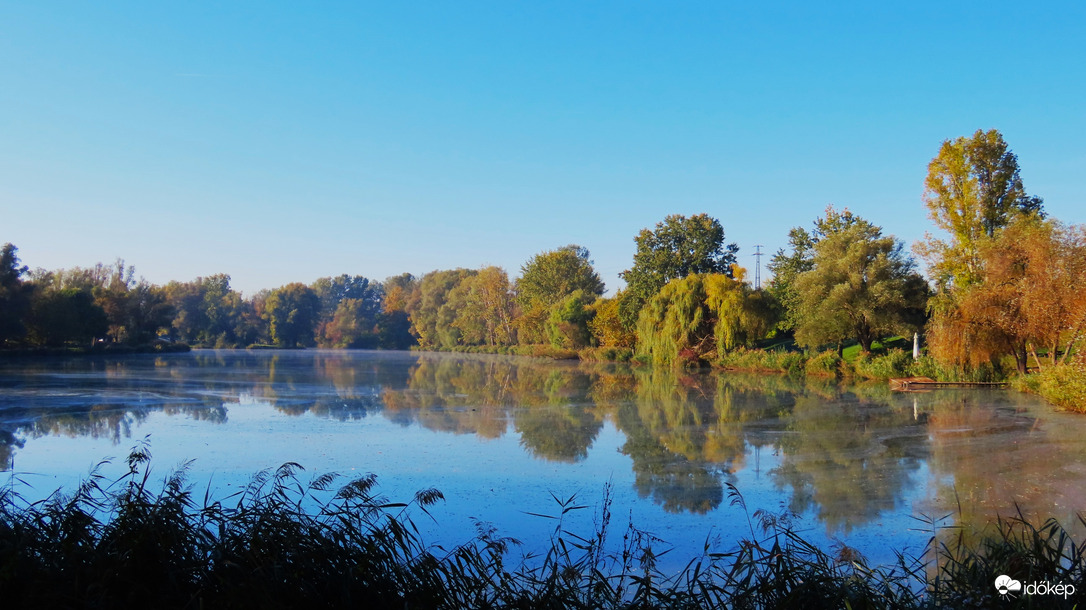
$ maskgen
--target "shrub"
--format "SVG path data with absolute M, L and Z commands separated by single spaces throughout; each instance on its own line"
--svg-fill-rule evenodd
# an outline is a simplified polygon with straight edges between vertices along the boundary
M 804 369 L 807 375 L 818 376 L 829 376 L 836 377 L 842 375 L 842 367 L 843 361 L 836 351 L 832 350 L 827 350 L 816 355 L 806 361 Z
M 911 354 L 899 349 L 891 349 L 884 355 L 877 356 L 862 354 L 853 361 L 852 366 L 857 376 L 867 379 L 888 379 L 894 377 L 902 377 L 907 376 L 911 362 Z
M 1028 384 L 1037 393 L 1054 405 L 1066 409 L 1082 412 L 1086 412 L 1086 358 L 1080 355 L 1069 364 L 1046 367 L 1036 374 L 1025 376 L 1032 381 Z
M 769 350 L 740 348 L 720 356 L 715 364 L 722 368 L 736 370 L 782 372 L 793 374 L 801 374 L 808 358 L 800 352 L 781 350 Z
M 607 347 L 587 348 L 583 349 L 578 352 L 579 358 L 584 361 L 613 362 L 629 362 L 633 356 L 633 350 L 628 348 L 605 346 Z

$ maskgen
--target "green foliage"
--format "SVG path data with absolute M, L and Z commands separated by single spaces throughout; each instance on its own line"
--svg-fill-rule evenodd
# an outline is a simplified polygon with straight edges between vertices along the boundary
M 637 324 L 637 354 L 649 358 L 655 365 L 694 364 L 715 351 L 714 319 L 706 303 L 705 276 L 691 275 L 683 278 L 672 280 L 653 296 L 642 310 Z
M 763 338 L 774 323 L 763 302 L 764 294 L 753 291 L 742 280 L 743 270 L 736 268 L 739 280 L 720 274 L 696 274 L 671 281 L 652 298 L 642 310 L 637 327 L 637 353 L 646 357 L 656 364 L 691 364 L 711 360 L 720 355 Z
M 383 290 L 385 294 L 381 314 L 378 320 L 380 348 L 388 349 L 407 349 L 418 344 L 418 337 L 412 333 L 409 313 L 410 305 L 419 299 L 419 280 L 409 273 L 398 275 L 386 279 L 383 285 Z
M 322 337 L 322 346 L 341 348 L 376 348 L 378 344 L 378 331 L 376 325 L 376 315 L 372 310 L 372 305 L 362 299 L 350 298 L 345 298 L 338 303 L 335 313 L 332 319 L 323 326 L 320 333 Z
M 71 288 L 61 290 L 36 291 L 27 321 L 29 339 L 31 344 L 39 346 L 56 347 L 72 343 L 88 347 L 96 338 L 105 336 L 109 326 L 105 312 L 96 304 L 90 291 Z
M 230 288 L 230 275 L 218 274 L 205 278 L 198 278 L 190 283 L 171 282 L 164 288 L 167 300 L 174 311 L 172 326 L 176 338 L 193 345 L 204 347 L 232 347 L 245 344 L 239 334 L 239 325 L 249 304 L 244 302 L 239 293 Z
M 632 349 L 636 343 L 636 334 L 632 331 L 632 327 L 623 322 L 621 307 L 628 294 L 626 291 L 619 291 L 613 298 L 600 298 L 593 304 L 594 314 L 588 325 L 595 339 L 600 345 L 612 347 Z
M 654 230 L 643 229 L 635 239 L 637 247 L 632 267 L 620 274 L 627 284 L 627 299 L 622 308 L 622 318 L 628 329 L 633 327 L 641 307 L 669 282 L 694 274 L 718 273 L 731 275 L 731 267 L 736 263 L 737 244 L 724 244 L 724 231 L 719 221 L 705 214 L 688 217 L 680 215 L 668 215 L 663 222 L 657 223 Z
M 1031 389 L 1051 403 L 1065 409 L 1086 413 L 1086 357 L 1080 355 L 1067 364 L 1045 367 L 1037 373 L 1026 377 L 1031 381 Z
M 419 281 L 417 295 L 406 304 L 412 327 L 412 333 L 418 337 L 419 345 L 426 349 L 432 349 L 459 344 L 459 332 L 450 326 L 451 320 L 448 315 L 449 311 L 441 312 L 442 308 L 446 303 L 449 293 L 466 277 L 476 274 L 475 270 L 461 269 L 434 271 L 426 274 Z
M 514 287 L 517 303 L 523 313 L 518 320 L 520 340 L 525 343 L 541 343 L 548 333 L 545 327 L 553 306 L 576 291 L 593 298 L 601 296 L 604 290 L 604 284 L 593 267 L 589 252 L 586 248 L 571 244 L 558 249 L 537 254 L 521 267 L 521 277 L 516 280 Z
M 804 370 L 807 375 L 816 376 L 823 376 L 838 377 L 842 376 L 844 362 L 840 355 L 834 350 L 828 350 L 817 354 L 807 360 L 804 366 Z
M 769 350 L 741 348 L 719 356 L 716 362 L 717 366 L 727 369 L 747 371 L 774 372 L 781 372 L 796 375 L 804 374 L 808 357 L 801 352 L 779 349 Z
M 313 290 L 301 283 L 290 283 L 272 292 L 265 301 L 263 314 L 269 325 L 271 337 L 277 346 L 289 348 L 312 345 L 314 340 L 314 334 L 320 311 L 320 300 Z
M 754 291 L 744 280 L 745 271 L 738 267 L 733 267 L 734 278 L 719 274 L 713 274 L 705 276 L 706 305 L 715 317 L 714 335 L 718 354 L 722 354 L 751 344 L 766 337 L 776 324 L 778 311 L 772 295 L 764 291 Z
M 588 325 L 595 313 L 591 306 L 597 295 L 587 294 L 581 290 L 576 290 L 552 306 L 546 325 L 546 330 L 552 346 L 565 349 L 578 349 L 590 346 L 593 338 Z
M 316 331 L 317 344 L 324 347 L 358 347 L 373 348 L 377 346 L 377 321 L 382 309 L 384 293 L 383 286 L 364 277 L 344 274 L 339 276 L 320 278 L 310 286 L 320 303 L 320 311 Z
M 920 359 L 913 361 L 908 368 L 908 376 L 915 376 L 928 377 L 940 381 L 987 382 L 999 382 L 1007 380 L 1007 370 L 999 363 L 994 364 L 987 362 L 974 366 L 951 365 L 943 363 L 929 355 L 922 355 Z
M 512 289 L 504 269 L 492 266 L 481 269 L 470 277 L 465 277 L 450 291 L 446 302 L 439 311 L 439 319 L 446 320 L 456 335 L 456 343 L 464 345 L 511 345 L 517 340 L 514 325 L 514 305 Z
M 1025 215 L 1042 215 L 1042 199 L 1025 194 L 1017 159 L 997 130 L 978 130 L 973 136 L 944 141 L 937 155 L 929 164 L 924 196 L 930 217 L 938 227 L 950 234 L 951 240 L 947 242 L 930 236 L 917 248 L 929 261 L 931 274 L 939 286 L 965 287 L 981 280 L 982 266 L 979 253 L 983 243 L 1016 218 Z
M 593 348 L 586 348 L 579 351 L 578 356 L 580 360 L 588 362 L 629 362 L 633 357 L 634 351 L 628 348 L 608 346 L 602 346 Z
M 910 376 L 910 372 L 913 362 L 911 354 L 900 349 L 890 349 L 884 355 L 860 354 L 851 364 L 856 375 L 866 379 L 876 379 L 880 380 Z
M 927 292 L 926 282 L 915 272 L 912 260 L 903 254 L 901 244 L 891 237 L 882 237 L 881 229 L 845 210 L 839 213 L 829 206 L 825 218 L 816 222 L 821 236 L 814 246 L 813 268 L 796 276 L 794 287 L 798 296 L 796 337 L 797 343 L 812 348 L 856 338 L 864 351 L 870 351 L 873 341 L 881 336 L 911 332 L 923 323 Z
M 20 266 L 16 247 L 10 243 L 5 243 L 0 250 L 0 345 L 21 339 L 26 331 L 23 320 L 30 305 L 30 287 L 20 279 L 27 271 L 27 266 Z
M 789 232 L 790 254 L 782 248 L 778 250 L 770 260 L 767 266 L 773 277 L 767 289 L 782 309 L 782 313 L 779 317 L 778 326 L 782 331 L 793 331 L 797 323 L 796 314 L 799 308 L 799 296 L 794 286 L 797 275 L 812 270 L 814 263 L 814 245 L 818 239 L 801 227 L 794 227 Z

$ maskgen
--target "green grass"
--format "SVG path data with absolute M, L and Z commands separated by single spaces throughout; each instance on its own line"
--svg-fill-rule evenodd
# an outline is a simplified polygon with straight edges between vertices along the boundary
M 1016 378 L 1014 386 L 1018 389 L 1038 394 L 1052 404 L 1061 408 L 1086 414 L 1086 357 L 1078 355 L 1070 363 L 1053 366 L 1048 366 L 1033 374 Z
M 728 484 L 730 502 L 745 514 L 750 533 L 729 552 L 715 553 L 707 546 L 677 573 L 665 574 L 656 566 L 661 540 L 629 524 L 620 541 L 612 545 L 610 494 L 605 492 L 592 532 L 575 533 L 563 525 L 569 512 L 588 509 L 573 498 L 555 499 L 553 533 L 544 553 L 516 558 L 517 541 L 499 536 L 493 527 L 480 525 L 475 537 L 450 550 L 424 543 L 415 524 L 442 495 L 434 489 L 420 491 L 409 502 L 392 502 L 379 495 L 372 474 L 336 487 L 336 476 L 324 475 L 302 484 L 296 463 L 256 475 L 245 490 L 221 502 L 194 496 L 185 483 L 184 468 L 167 478 L 160 490 L 150 487 L 148 448 L 140 446 L 128 457 L 129 473 L 113 482 L 94 472 L 71 496 L 58 493 L 43 502 L 26 504 L 14 484 L 0 492 L 0 592 L 6 608 L 101 608 L 124 607 L 187 608 L 820 608 L 1070 607 L 1086 599 L 1082 545 L 1053 520 L 1035 527 L 1019 516 L 1003 520 L 979 544 L 930 518 L 919 522 L 933 537 L 921 559 L 903 556 L 889 566 L 869 566 L 861 554 L 845 546 L 826 551 L 811 544 L 792 528 L 790 513 L 748 512 L 740 490 Z M 1075 596 L 997 600 L 993 577 L 1005 573 L 1026 582 L 1039 579 L 1075 585 Z

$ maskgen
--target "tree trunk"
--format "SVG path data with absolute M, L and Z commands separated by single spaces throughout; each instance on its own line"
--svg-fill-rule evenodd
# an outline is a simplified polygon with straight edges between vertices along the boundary
M 1029 353 L 1032 355 L 1036 365 L 1037 365 L 1038 371 L 1042 370 L 1042 366 L 1040 361 L 1036 353 L 1034 346 L 1031 343 L 1029 346 Z
M 1024 344 L 1021 349 L 1015 349 L 1014 352 L 1018 372 L 1023 375 L 1027 374 L 1028 365 L 1027 354 Z

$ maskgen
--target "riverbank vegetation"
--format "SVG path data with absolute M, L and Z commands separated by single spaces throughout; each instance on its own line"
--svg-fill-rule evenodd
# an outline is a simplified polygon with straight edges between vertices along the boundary
M 895 564 L 874 566 L 852 548 L 819 549 L 793 528 L 790 514 L 748 509 L 739 489 L 729 487 L 728 499 L 745 513 L 750 533 L 729 549 L 706 548 L 676 572 L 659 567 L 667 543 L 632 523 L 615 532 L 608 494 L 597 504 L 593 531 L 574 532 L 564 524 L 569 512 L 592 509 L 571 498 L 557 501 L 548 515 L 557 525 L 543 550 L 525 555 L 518 541 L 502 536 L 492 525 L 480 523 L 475 537 L 449 549 L 426 543 L 417 525 L 443 497 L 436 489 L 423 490 L 407 502 L 390 501 L 379 494 L 376 477 L 369 475 L 337 487 L 335 475 L 322 475 L 304 483 L 296 463 L 256 475 L 245 489 L 221 502 L 195 495 L 185 482 L 184 468 L 168 476 L 160 489 L 150 483 L 149 451 L 141 446 L 128 457 L 129 473 L 112 482 L 96 471 L 70 495 L 58 493 L 34 505 L 21 500 L 15 483 L 0 490 L 0 581 L 7 608 L 150 606 L 158 608 L 209 607 L 291 608 L 316 604 L 327 607 L 504 608 L 844 608 L 1023 607 L 1074 607 L 1086 600 L 1086 567 L 1081 544 L 1054 520 L 1035 527 L 1019 516 L 1002 519 L 979 539 L 938 525 L 938 519 L 920 518 L 917 525 L 932 536 L 918 557 L 899 553 Z M 1001 597 L 992 582 L 998 574 L 1010 574 L 1022 582 L 1045 581 L 1062 586 L 1060 595 Z
M 720 221 L 706 214 L 673 215 L 638 233 L 631 267 L 620 274 L 627 285 L 609 297 L 586 248 L 572 244 L 536 254 L 522 265 L 518 278 L 497 267 L 437 270 L 418 276 L 403 274 L 380 282 L 358 275 L 325 276 L 310 284 L 294 283 L 243 298 L 225 274 L 156 286 L 138 278 L 126 263 L 49 271 L 21 265 L 13 244 L 0 250 L 0 346 L 8 350 L 85 349 L 101 344 L 132 346 L 184 344 L 200 347 L 319 347 L 442 350 L 627 360 L 661 366 L 703 366 L 864 378 L 921 375 L 942 379 L 993 380 L 1039 372 L 1038 381 L 1022 384 L 1069 408 L 1086 409 L 1081 370 L 1072 359 L 1086 330 L 1086 228 L 1047 217 L 1042 199 L 1025 191 L 1017 158 L 997 130 L 978 131 L 971 136 L 944 141 L 928 167 L 923 198 L 940 237 L 929 236 L 912 248 L 928 267 L 926 280 L 901 242 L 854 212 L 830 207 L 808 227 L 795 226 L 768 266 L 774 276 L 765 288 L 752 286 Z M 884 337 L 914 335 L 924 336 L 925 357 L 915 361 L 906 353 L 877 347 Z

